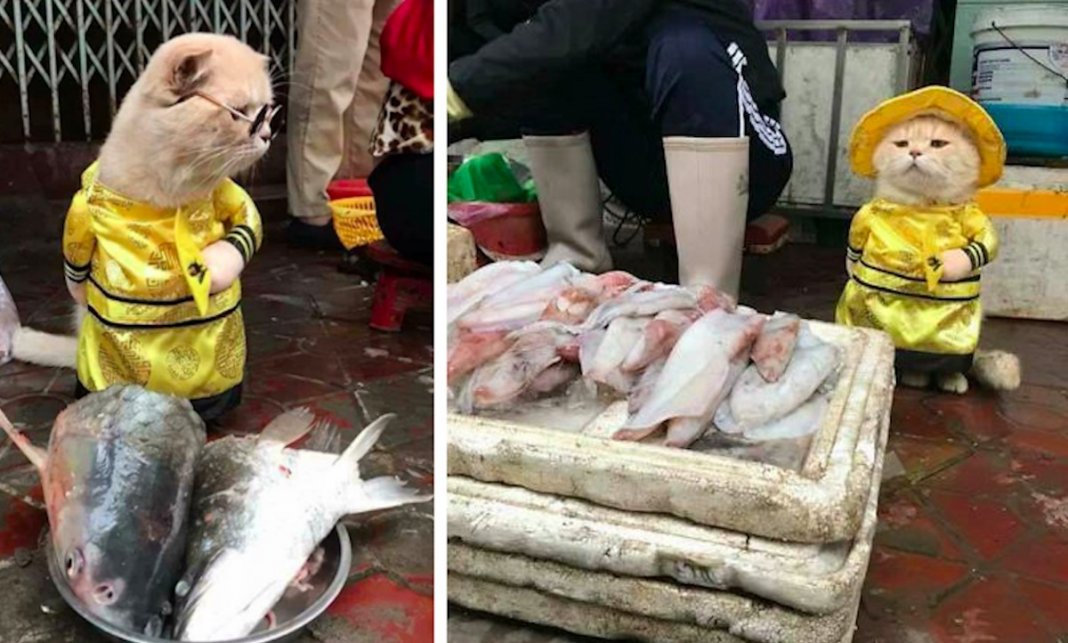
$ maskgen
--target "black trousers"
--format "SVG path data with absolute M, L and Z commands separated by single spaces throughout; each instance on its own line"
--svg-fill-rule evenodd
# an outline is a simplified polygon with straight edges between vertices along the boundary
M 733 42 L 722 42 L 710 26 L 683 8 L 662 10 L 645 30 L 646 63 L 643 70 L 601 65 L 575 70 L 564 79 L 547 80 L 538 98 L 500 114 L 479 114 L 450 131 L 450 140 L 471 137 L 487 140 L 514 138 L 520 135 L 557 135 L 589 131 L 600 178 L 626 206 L 648 218 L 665 218 L 671 211 L 662 141 L 665 136 L 738 137 L 742 129 L 750 139 L 749 219 L 767 212 L 780 195 L 792 172 L 792 153 L 778 122 L 779 104 L 757 105 L 739 71 L 748 63 Z
M 386 240 L 396 251 L 409 260 L 428 265 L 433 265 L 433 154 L 394 154 L 386 157 L 377 165 L 368 178 L 368 184 L 374 194 L 378 223 Z

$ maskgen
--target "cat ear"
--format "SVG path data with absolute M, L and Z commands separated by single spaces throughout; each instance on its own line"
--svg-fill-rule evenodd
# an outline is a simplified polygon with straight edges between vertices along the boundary
M 171 68 L 170 85 L 171 90 L 177 95 L 184 96 L 196 90 L 205 83 L 209 75 L 208 62 L 213 53 L 211 48 L 206 49 L 188 50 L 176 52 Z

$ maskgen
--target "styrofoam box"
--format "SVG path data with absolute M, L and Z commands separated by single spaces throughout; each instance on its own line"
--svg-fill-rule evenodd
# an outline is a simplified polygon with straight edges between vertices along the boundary
M 638 608 L 652 608 L 663 617 L 610 608 L 602 604 L 573 600 L 527 587 L 516 586 L 449 572 L 447 591 L 450 601 L 461 606 L 518 620 L 558 628 L 583 635 L 603 638 L 645 641 L 653 643 L 847 643 L 853 639 L 859 598 L 849 611 L 829 617 L 805 617 L 751 604 L 741 597 L 724 595 L 721 602 L 725 611 L 747 615 L 755 620 L 738 619 L 731 625 L 722 623 L 720 618 L 686 605 L 694 590 L 648 581 L 632 581 L 607 576 L 589 581 L 594 587 L 583 587 L 599 594 L 598 588 L 613 587 L 612 596 Z M 552 582 L 568 582 L 572 579 L 565 569 Z M 685 615 L 686 621 L 670 619 L 675 614 Z M 560 566 L 541 564 L 540 569 Z
M 625 402 L 614 404 L 576 433 L 457 414 L 448 415 L 448 473 L 488 482 L 499 482 L 541 492 L 589 500 L 600 505 L 631 511 L 668 514 L 708 525 L 760 536 L 798 542 L 821 543 L 853 539 L 858 530 L 872 470 L 876 463 L 876 436 L 889 415 L 894 384 L 892 343 L 882 332 L 811 322 L 813 333 L 843 348 L 843 363 L 828 410 L 798 471 L 704 452 L 607 439 L 612 429 L 620 425 L 626 416 Z
M 883 423 L 876 440 L 877 460 L 867 484 L 863 522 L 853 542 L 824 547 L 772 542 L 661 517 L 631 516 L 579 502 L 486 483 L 449 479 L 448 599 L 463 606 L 593 636 L 660 641 L 747 641 L 803 643 L 850 641 L 877 524 L 878 500 L 889 422 Z M 713 580 L 715 589 L 699 588 L 689 582 Z M 699 573 L 676 574 L 681 569 L 699 569 Z M 820 612 L 808 615 L 791 607 Z

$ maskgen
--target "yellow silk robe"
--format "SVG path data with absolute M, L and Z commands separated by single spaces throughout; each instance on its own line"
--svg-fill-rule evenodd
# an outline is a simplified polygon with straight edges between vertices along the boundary
M 246 352 L 244 329 L 240 308 L 241 290 L 239 281 L 218 294 L 208 296 L 198 251 L 223 238 L 239 250 L 247 263 L 262 242 L 263 232 L 259 213 L 248 194 L 229 178 L 220 183 L 209 199 L 177 208 L 159 208 L 125 198 L 96 182 L 96 163 L 82 175 L 82 189 L 75 195 L 66 218 L 63 240 L 65 275 L 74 282 L 85 282 L 89 312 L 80 330 L 77 363 L 78 382 L 91 393 L 119 383 L 136 383 L 153 390 L 195 400 L 211 398 L 231 391 L 242 382 Z M 199 302 L 192 296 L 197 288 Z
M 996 257 L 998 242 L 991 222 L 974 203 L 955 206 L 908 206 L 877 199 L 865 205 L 855 216 L 850 227 L 848 257 L 853 271 L 837 306 L 836 319 L 839 324 L 874 328 L 888 332 L 898 349 L 942 355 L 971 355 L 977 346 L 981 323 L 979 270 Z M 940 270 L 927 260 L 951 249 L 963 249 L 971 260 L 973 271 L 968 277 L 956 282 L 940 282 Z

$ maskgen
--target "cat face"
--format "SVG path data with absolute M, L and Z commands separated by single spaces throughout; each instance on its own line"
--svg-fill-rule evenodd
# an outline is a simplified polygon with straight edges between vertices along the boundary
M 976 189 L 979 174 L 980 158 L 975 144 L 961 126 L 934 116 L 919 116 L 890 128 L 874 151 L 873 162 L 877 172 L 877 194 L 892 200 L 914 203 L 957 203 L 969 200 Z
M 124 102 L 123 108 L 131 109 L 130 117 L 146 135 L 141 145 L 150 140 L 153 145 L 166 147 L 181 165 L 176 171 L 209 183 L 245 170 L 261 158 L 269 148 L 273 132 L 269 122 L 251 123 L 263 107 L 272 103 L 273 95 L 268 68 L 269 59 L 233 37 L 210 34 L 187 34 L 168 41 L 155 52 L 138 83 L 136 100 Z

